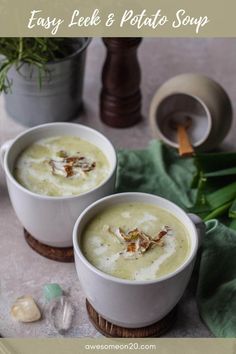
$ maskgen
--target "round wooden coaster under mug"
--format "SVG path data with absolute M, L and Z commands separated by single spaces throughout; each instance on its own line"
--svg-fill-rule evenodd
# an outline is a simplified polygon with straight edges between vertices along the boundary
M 223 140 L 229 131 L 232 121 L 232 108 L 230 100 L 224 89 L 216 82 L 210 78 L 202 75 L 201 74 L 182 74 L 174 77 L 165 82 L 157 91 L 152 100 L 150 108 L 150 118 L 152 129 L 156 137 L 160 139 L 168 145 L 177 148 L 181 145 L 179 140 L 180 134 L 180 128 L 185 130 L 184 135 L 188 135 L 189 141 L 195 150 L 204 151 L 209 151 L 217 147 Z
M 153 324 L 146 327 L 138 328 L 126 328 L 115 325 L 110 322 L 106 320 L 100 315 L 97 312 L 92 306 L 86 298 L 86 307 L 89 318 L 94 327 L 102 334 L 107 337 L 118 338 L 142 338 L 155 337 L 159 337 L 169 331 L 174 324 L 177 316 L 177 306 L 173 309 L 162 319 Z
M 24 228 L 24 235 L 25 239 L 28 244 L 34 251 L 42 256 L 51 260 L 57 261 L 59 262 L 70 263 L 74 262 L 74 256 L 73 247 L 66 247 L 62 248 L 49 246 L 42 243 L 37 240 L 32 236 Z

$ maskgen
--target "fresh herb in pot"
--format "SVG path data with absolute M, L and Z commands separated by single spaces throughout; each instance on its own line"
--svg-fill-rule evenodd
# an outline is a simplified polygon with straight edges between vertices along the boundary
M 12 83 L 8 77 L 9 70 L 14 66 L 19 73 L 21 67 L 26 63 L 35 67 L 38 69 L 38 83 L 41 88 L 43 77 L 48 74 L 48 70 L 45 65 L 49 62 L 59 60 L 69 55 L 73 52 L 73 47 L 68 43 L 68 39 L 62 38 L 24 38 L 21 37 L 17 38 L 0 38 L 0 92 L 9 93 Z

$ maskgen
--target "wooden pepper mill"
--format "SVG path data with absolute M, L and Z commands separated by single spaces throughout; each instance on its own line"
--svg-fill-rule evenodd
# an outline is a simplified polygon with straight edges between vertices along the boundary
M 107 49 L 107 56 L 104 65 L 102 75 L 102 83 L 103 85 L 100 98 L 100 115 L 103 122 L 113 127 L 122 128 L 132 126 L 141 120 L 141 93 L 140 89 L 141 73 L 137 55 L 137 49 L 142 39 L 140 38 L 104 38 L 103 40 Z

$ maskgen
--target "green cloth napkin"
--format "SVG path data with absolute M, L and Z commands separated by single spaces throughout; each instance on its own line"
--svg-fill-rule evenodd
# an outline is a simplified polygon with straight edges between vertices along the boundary
M 218 337 L 236 337 L 236 232 L 216 220 L 211 220 L 206 223 L 207 230 L 202 248 L 199 277 L 197 291 L 197 299 L 200 315 L 214 335 Z M 196 201 L 198 191 L 192 188 L 192 184 L 194 177 L 197 173 L 197 169 L 192 158 L 180 159 L 177 153 L 174 149 L 169 148 L 158 141 L 152 141 L 147 149 L 139 150 L 122 150 L 118 152 L 118 160 L 117 183 L 116 188 L 117 192 L 143 192 L 155 194 L 166 198 L 172 201 L 187 211 L 193 207 Z
M 157 141 L 151 141 L 151 142 L 148 148 L 143 150 L 123 150 L 118 152 L 117 187 L 118 192 L 136 191 L 157 194 L 170 200 L 177 204 L 184 209 L 190 208 L 194 205 L 196 198 L 196 191 L 192 190 L 191 187 L 193 176 L 198 172 L 192 159 L 179 159 L 179 157 L 175 150 L 169 148 Z
M 206 222 L 206 236 L 204 241 L 200 264 L 199 277 L 197 293 L 197 297 L 198 305 L 201 316 L 216 337 L 236 337 L 236 232 L 216 220 L 210 220 Z

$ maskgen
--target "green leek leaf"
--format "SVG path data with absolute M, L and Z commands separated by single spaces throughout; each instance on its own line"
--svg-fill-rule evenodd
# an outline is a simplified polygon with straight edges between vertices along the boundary
M 231 218 L 235 218 L 236 220 L 236 199 L 235 199 L 232 204 L 229 210 L 229 217 Z

